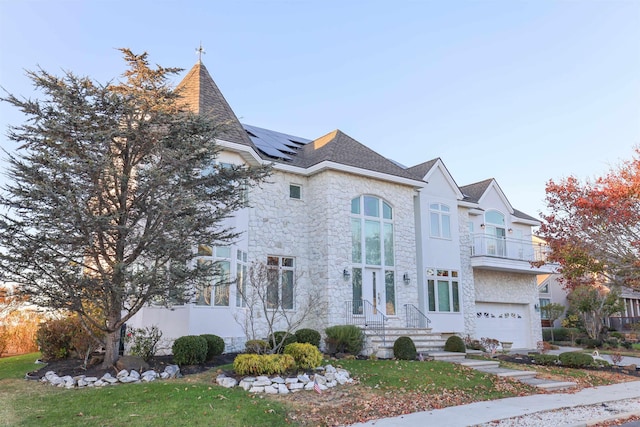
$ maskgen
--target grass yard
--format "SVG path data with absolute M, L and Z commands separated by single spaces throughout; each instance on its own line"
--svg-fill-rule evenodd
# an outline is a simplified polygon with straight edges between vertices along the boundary
M 39 368 L 34 363 L 39 354 L 0 359 L 0 425 L 42 426 L 47 425 L 81 426 L 88 425 L 131 426 L 163 425 L 182 426 L 273 426 L 290 425 L 307 426 L 344 424 L 491 399 L 536 393 L 535 389 L 515 381 L 497 377 L 445 362 L 429 362 L 378 360 L 341 360 L 332 362 L 350 371 L 356 384 L 341 386 L 321 394 L 313 392 L 302 392 L 281 396 L 251 395 L 238 388 L 230 390 L 215 385 L 217 371 L 213 370 L 181 379 L 98 388 L 66 390 L 23 379 L 24 373 Z M 561 375 L 551 371 L 548 375 Z

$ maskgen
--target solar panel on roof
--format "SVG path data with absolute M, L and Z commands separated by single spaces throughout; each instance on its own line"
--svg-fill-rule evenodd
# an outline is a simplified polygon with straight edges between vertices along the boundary
M 291 157 L 287 155 L 267 144 L 265 144 L 259 141 L 257 142 L 253 141 L 258 149 L 267 155 L 275 158 L 279 158 L 287 160 L 291 160 Z
M 295 154 L 297 149 L 310 141 L 303 138 L 285 134 L 278 132 L 249 125 L 243 124 L 244 128 L 257 148 L 268 156 L 282 159 L 291 160 L 290 154 Z

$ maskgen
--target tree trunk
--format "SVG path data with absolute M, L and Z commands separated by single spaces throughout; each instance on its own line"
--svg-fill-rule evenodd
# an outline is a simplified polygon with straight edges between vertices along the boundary
M 104 360 L 102 364 L 101 368 L 106 369 L 110 369 L 115 363 L 119 355 L 119 349 L 120 333 L 119 328 L 117 331 L 111 332 L 106 335 L 105 342 L 105 351 Z

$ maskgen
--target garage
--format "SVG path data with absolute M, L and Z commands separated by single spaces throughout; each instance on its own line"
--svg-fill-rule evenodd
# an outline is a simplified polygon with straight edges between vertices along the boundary
M 531 342 L 530 322 L 529 317 L 528 306 L 524 304 L 492 303 L 484 303 L 476 302 L 476 332 L 475 337 L 479 339 L 483 337 L 494 338 L 500 341 L 506 341 L 513 342 L 513 348 L 532 348 L 536 346 Z

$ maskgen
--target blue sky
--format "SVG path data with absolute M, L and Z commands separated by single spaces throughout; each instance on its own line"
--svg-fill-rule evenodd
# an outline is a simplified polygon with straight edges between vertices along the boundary
M 12 93 L 32 98 L 35 94 L 23 70 L 39 67 L 56 74 L 68 70 L 105 82 L 118 77 L 125 70 L 118 47 L 149 52 L 152 63 L 189 69 L 197 60 L 195 49 L 201 41 L 207 53 L 202 60 L 242 122 L 312 139 L 338 128 L 384 155 L 409 166 L 440 156 L 460 186 L 494 177 L 515 207 L 535 216 L 544 209 L 544 188 L 546 181 L 572 175 L 583 179 L 603 174 L 624 159 L 629 159 L 640 142 L 640 1 L 359 1 L 56 1 L 0 0 L 0 85 Z M 0 103 L 0 146 L 11 151 L 15 148 L 4 135 L 8 124 L 20 124 L 23 118 L 6 103 Z

